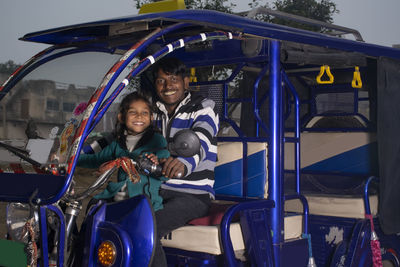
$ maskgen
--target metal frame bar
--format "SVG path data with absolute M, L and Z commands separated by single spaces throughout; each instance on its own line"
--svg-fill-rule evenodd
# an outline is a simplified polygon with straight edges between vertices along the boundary
M 294 102 L 295 120 L 295 134 L 294 138 L 286 138 L 285 136 L 285 142 L 293 142 L 295 145 L 295 154 L 294 152 L 295 160 L 296 184 L 296 190 L 297 194 L 300 194 L 300 170 L 301 166 L 300 161 L 301 163 L 300 150 L 300 102 L 299 97 L 294 86 L 293 86 L 284 70 L 282 70 L 282 76 L 285 83 L 288 87 L 294 98 L 295 104 Z
M 359 31 L 349 28 L 329 23 L 296 15 L 287 13 L 278 10 L 274 10 L 267 8 L 263 7 L 259 7 L 249 11 L 238 13 L 244 15 L 253 19 L 256 15 L 261 14 L 271 15 L 278 18 L 281 18 L 297 22 L 314 26 L 318 26 L 322 28 L 332 29 L 338 31 L 333 35 L 348 34 L 352 34 L 357 41 L 364 41 Z
M 225 213 L 222 219 L 220 226 L 221 243 L 224 252 L 224 256 L 227 264 L 227 266 L 237 266 L 232 243 L 230 236 L 230 224 L 235 214 L 241 211 L 247 210 L 258 209 L 269 209 L 273 210 L 274 205 L 273 201 L 264 199 L 260 200 L 244 202 L 239 203 L 229 208 Z M 276 264 L 275 264 L 275 266 L 281 266 Z
M 275 266 L 280 266 L 281 260 L 281 246 L 284 241 L 284 217 L 283 208 L 284 200 L 282 178 L 282 148 L 283 144 L 282 119 L 282 93 L 281 75 L 280 52 L 280 42 L 277 40 L 272 40 L 269 42 L 270 82 L 270 130 L 269 155 L 268 161 L 269 193 L 269 198 L 275 202 L 275 206 L 271 211 L 271 226 L 273 234 L 272 238 L 273 244 L 274 260 Z

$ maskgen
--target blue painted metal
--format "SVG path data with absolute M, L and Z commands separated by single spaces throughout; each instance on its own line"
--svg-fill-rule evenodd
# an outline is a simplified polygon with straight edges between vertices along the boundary
M 246 251 L 249 261 L 254 266 L 273 266 L 273 255 L 271 243 L 271 229 L 268 224 L 269 215 L 270 209 L 265 208 L 263 209 L 252 210 L 246 209 L 241 212 L 240 219 L 240 223 L 245 245 Z
M 308 260 L 308 248 L 307 239 L 294 239 L 296 240 L 292 240 L 285 242 L 282 246 L 282 255 L 283 255 L 280 267 L 288 267 L 303 266 L 307 266 Z
M 101 221 L 96 230 L 97 237 L 96 244 L 96 249 L 103 241 L 108 241 L 112 242 L 115 246 L 116 250 L 116 261 L 115 259 L 116 266 L 126 267 L 135 266 L 147 266 L 145 265 L 138 265 L 132 258 L 133 253 L 132 248 L 134 244 L 134 239 L 133 241 L 124 228 L 117 224 L 106 221 Z M 95 257 L 88 265 L 94 267 L 99 265 L 97 261 L 97 254 L 95 250 Z M 140 263 L 143 264 L 143 261 Z
M 200 266 L 204 267 L 206 266 L 210 267 L 225 266 L 229 266 L 225 262 L 222 255 L 216 255 L 199 252 L 189 251 L 166 247 L 164 247 L 165 255 L 166 253 L 167 261 L 169 266 Z M 238 262 L 238 267 L 246 266 L 246 263 L 242 264 L 241 262 Z
M 294 158 L 296 177 L 296 190 L 297 194 L 300 194 L 300 173 L 301 163 L 300 152 L 300 102 L 299 97 L 294 86 L 293 85 L 290 81 L 285 71 L 283 69 L 282 71 L 282 76 L 285 83 L 289 88 L 294 98 L 295 123 L 295 128 L 294 126 L 295 134 L 294 139 L 293 139 L 295 146 L 295 153 L 294 151 L 295 160 Z M 285 137 L 285 141 L 287 140 Z
M 5 173 L 1 173 L 1 178 L 3 181 L 7 181 L 7 186 L 0 187 L 0 200 L 7 202 L 14 202 L 29 203 L 29 199 L 32 194 L 35 190 L 39 188 L 38 192 L 34 200 L 35 204 L 48 204 L 53 203 L 51 200 L 54 196 L 64 185 L 66 176 L 56 176 L 48 174 L 23 174 Z M 25 185 L 22 188 L 21 185 Z M 38 203 L 35 202 L 39 201 Z
M 371 215 L 371 212 L 369 200 L 369 191 L 370 187 L 369 187 L 372 181 L 379 182 L 379 179 L 376 177 L 372 176 L 368 178 L 364 187 L 364 198 L 365 214 Z
M 95 245 L 97 241 L 96 230 L 101 222 L 103 222 L 105 218 L 106 209 L 106 205 L 101 202 L 96 206 L 91 208 L 91 209 L 85 218 L 85 220 L 82 225 L 82 228 L 79 235 L 84 235 L 84 244 L 80 244 L 84 248 L 79 247 L 77 252 L 82 252 L 82 257 L 77 258 L 82 261 L 80 265 L 83 266 L 89 266 L 90 263 L 91 265 L 96 254 L 95 249 Z
M 341 257 L 347 255 L 348 251 L 348 245 L 355 229 L 355 226 L 358 220 L 351 218 L 344 218 L 324 216 L 309 215 L 309 231 L 312 237 L 312 244 L 313 254 L 317 266 L 336 266 L 331 264 L 341 263 Z
M 268 165 L 269 189 L 269 198 L 275 202 L 275 206 L 271 212 L 271 224 L 273 236 L 272 236 L 274 252 L 274 266 L 280 266 L 281 258 L 280 247 L 284 240 L 283 234 L 284 228 L 284 216 L 283 212 L 284 208 L 282 178 L 283 163 L 281 161 L 283 134 L 281 126 L 282 124 L 282 96 L 280 60 L 280 42 L 273 40 L 270 43 L 270 97 L 270 136 Z
M 260 128 L 260 125 L 267 135 L 269 133 L 268 129 L 260 116 L 259 109 L 261 105 L 262 101 L 260 104 L 258 101 L 258 90 L 259 84 L 261 80 L 266 74 L 268 70 L 269 66 L 265 65 L 264 67 L 259 73 L 254 83 L 253 90 L 253 109 L 254 115 L 256 119 L 256 137 L 259 137 L 260 131 L 259 126 Z
M 156 240 L 154 214 L 149 199 L 143 195 L 122 201 L 108 204 L 101 204 L 90 211 L 84 223 L 86 231 L 80 234 L 84 236 L 85 244 L 82 266 L 98 266 L 92 260 L 96 258 L 96 253 L 95 249 L 99 246 L 101 242 L 111 238 L 114 243 L 117 246 L 118 260 L 117 266 L 147 266 L 151 259 L 153 253 L 155 238 Z
M 242 151 L 243 165 L 242 181 L 242 185 L 241 192 L 242 196 L 246 198 L 248 195 L 248 178 L 249 178 L 247 174 L 248 172 L 248 158 L 247 154 L 248 150 L 247 146 L 247 142 L 243 142 L 243 153 Z
M 140 21 L 151 21 L 155 23 L 163 21 L 163 26 L 179 20 L 189 22 L 194 25 L 201 26 L 216 26 L 234 31 L 239 31 L 253 35 L 262 37 L 296 42 L 350 51 L 360 52 L 372 56 L 386 56 L 396 58 L 400 58 L 400 50 L 392 48 L 333 37 L 322 34 L 273 24 L 246 18 L 231 14 L 208 10 L 180 10 L 171 12 L 146 14 L 137 16 L 127 17 L 62 27 L 28 34 L 21 38 L 22 40 L 52 44 L 57 44 L 78 42 L 85 41 L 108 36 L 109 29 L 110 25 L 118 23 L 124 23 Z
M 114 202 L 106 205 L 106 214 L 105 221 L 115 224 L 117 224 L 126 231 L 127 235 L 129 235 L 133 242 L 131 246 L 132 255 L 130 255 L 134 264 L 133 266 L 145 266 L 150 262 L 153 251 L 156 238 L 155 226 L 155 218 L 149 198 L 143 194 L 139 196 L 118 202 Z
M 312 240 L 313 254 L 315 258 L 317 266 L 372 266 L 372 260 L 370 246 L 369 242 L 370 238 L 370 225 L 368 220 L 363 219 L 323 216 L 310 215 L 310 225 L 309 229 L 312 236 Z M 394 266 L 397 266 L 399 252 L 400 250 L 400 241 L 397 235 L 386 235 L 381 231 L 378 218 L 374 218 L 374 222 L 375 230 L 378 235 L 383 253 L 383 258 L 389 259 L 393 262 Z
M 229 231 L 230 224 L 235 214 L 241 211 L 248 210 L 252 210 L 263 209 L 272 210 L 274 206 L 273 201 L 264 199 L 262 200 L 243 202 L 239 203 L 229 208 L 224 215 L 221 222 L 220 227 L 221 243 L 223 248 L 225 260 L 226 260 L 227 266 L 237 266 L 237 264 L 234 253 Z M 260 238 L 267 241 L 268 237 L 269 231 L 264 231 L 264 230 L 268 229 L 268 225 L 266 223 L 261 227 L 266 227 L 260 234 Z M 252 232 L 257 229 L 252 228 L 248 228 L 250 236 L 243 237 L 245 240 L 252 237 L 257 232 Z M 260 252 L 260 247 L 256 246 L 253 248 L 255 253 Z M 262 257 L 268 257 L 268 259 L 264 258 L 268 263 L 270 255 L 259 255 Z M 265 250 L 269 245 L 264 242 L 258 245 L 266 245 Z
M 39 209 L 39 218 L 41 238 L 40 240 L 41 248 L 41 252 L 40 250 L 41 256 L 41 261 L 43 266 L 49 266 L 49 259 L 48 255 L 49 249 L 48 243 L 47 224 L 46 206 L 40 206 Z
M 298 199 L 301 201 L 303 208 L 303 233 L 308 234 L 309 234 L 309 225 L 308 221 L 309 213 L 309 208 L 307 200 L 303 195 L 297 194 L 295 195 L 287 195 L 285 196 L 285 200 Z
M 351 236 L 349 240 L 345 263 L 346 266 L 372 266 L 372 255 L 369 241 L 370 241 L 371 232 L 371 228 L 367 220 L 359 220 L 355 225 Z

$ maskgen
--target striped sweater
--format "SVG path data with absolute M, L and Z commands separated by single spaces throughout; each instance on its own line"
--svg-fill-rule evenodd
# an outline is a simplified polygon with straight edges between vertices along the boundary
M 201 97 L 194 97 L 189 93 L 177 107 L 174 114 L 170 117 L 163 103 L 157 102 L 158 111 L 155 115 L 155 122 L 157 127 L 162 130 L 163 135 L 169 143 L 177 131 L 184 129 L 191 129 L 198 135 L 201 145 L 200 153 L 192 157 L 178 157 L 179 160 L 186 165 L 187 172 L 185 177 L 178 179 L 170 179 L 161 186 L 163 189 L 183 192 L 195 194 L 203 194 L 208 193 L 212 199 L 216 195 L 213 189 L 214 181 L 214 169 L 217 157 L 217 147 L 216 136 L 218 132 L 219 124 L 219 119 L 213 108 L 215 104 L 212 100 Z

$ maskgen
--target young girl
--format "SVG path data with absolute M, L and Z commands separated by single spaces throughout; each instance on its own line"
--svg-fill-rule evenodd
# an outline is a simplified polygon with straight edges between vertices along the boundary
M 103 163 L 123 157 L 127 157 L 135 160 L 142 156 L 146 156 L 157 164 L 159 158 L 169 158 L 169 151 L 166 149 L 167 143 L 164 137 L 153 129 L 152 122 L 152 106 L 148 99 L 136 92 L 133 92 L 124 97 L 120 105 L 115 132 L 115 140 L 100 152 L 96 154 L 81 154 L 78 161 L 78 165 L 82 167 L 93 168 L 99 168 Z M 105 199 L 117 201 L 142 194 L 145 194 L 150 197 L 154 210 L 162 209 L 162 199 L 158 192 L 162 182 L 167 179 L 164 177 L 155 178 L 140 174 L 140 179 L 137 183 L 133 183 L 126 172 L 120 169 L 118 175 L 118 182 L 110 182 L 105 190 L 101 193 L 95 196 L 96 199 Z

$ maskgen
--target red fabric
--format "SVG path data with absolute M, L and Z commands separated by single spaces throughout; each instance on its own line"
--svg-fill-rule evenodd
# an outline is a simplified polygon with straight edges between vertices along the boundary
M 232 204 L 224 204 L 212 203 L 209 211 L 208 215 L 200 218 L 196 218 L 196 219 L 190 221 L 188 224 L 193 225 L 200 225 L 204 226 L 219 225 L 221 222 L 223 216 L 228 208 L 232 206 Z M 234 220 L 238 220 L 238 216 L 235 216 Z
M 371 238 L 370 243 L 372 255 L 373 265 L 373 267 L 382 267 L 382 257 L 381 252 L 379 239 L 374 230 L 373 217 L 371 214 L 365 214 L 365 218 L 370 220 L 371 234 Z
M 382 261 L 381 253 L 380 244 L 379 240 L 371 240 L 370 243 L 372 252 L 373 262 L 373 267 L 381 267 L 383 266 Z
M 36 166 L 33 166 L 34 170 L 39 174 L 43 174 L 46 172 L 44 170 Z
M 16 163 L 10 163 L 10 165 L 11 169 L 15 172 L 14 173 L 24 174 L 25 172 L 22 166 L 20 165 L 22 164 Z

